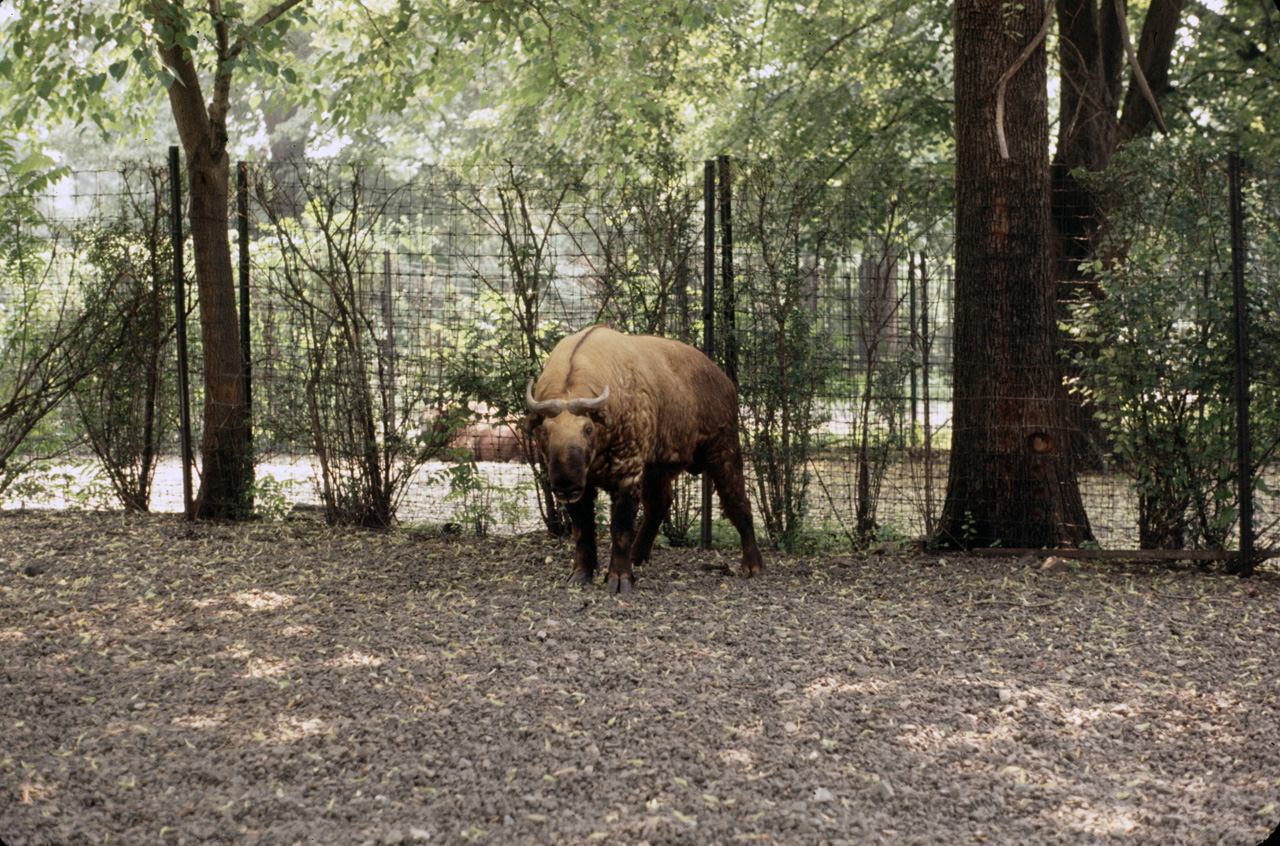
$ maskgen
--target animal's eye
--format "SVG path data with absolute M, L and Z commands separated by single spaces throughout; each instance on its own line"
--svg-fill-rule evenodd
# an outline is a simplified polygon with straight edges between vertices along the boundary
M 584 427 L 584 434 L 587 436 L 591 436 L 593 432 L 593 425 L 589 422 L 587 422 Z

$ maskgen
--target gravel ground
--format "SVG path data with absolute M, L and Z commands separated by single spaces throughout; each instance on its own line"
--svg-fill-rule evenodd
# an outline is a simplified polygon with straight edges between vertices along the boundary
M 1279 682 L 1280 580 L 1268 573 L 1248 582 L 1194 569 L 1087 565 L 1052 575 L 1015 562 L 910 553 L 826 558 L 768 555 L 768 576 L 750 583 L 732 577 L 737 553 L 658 549 L 628 599 L 564 586 L 569 546 L 542 536 L 495 539 L 329 529 L 319 524 L 191 525 L 173 517 L 0 511 L 0 841 L 8 846 L 103 843 L 374 844 L 446 843 L 577 844 L 1069 843 L 1258 844 L 1280 820 Z

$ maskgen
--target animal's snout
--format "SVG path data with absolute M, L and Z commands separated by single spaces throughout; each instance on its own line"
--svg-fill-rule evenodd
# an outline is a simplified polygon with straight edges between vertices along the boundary
M 556 499 L 563 503 L 570 504 L 576 502 L 583 496 L 587 484 L 588 454 L 580 446 L 574 445 L 563 451 L 552 451 L 549 462 L 549 470 L 551 490 Z
M 570 484 L 562 485 L 553 486 L 552 492 L 556 499 L 561 502 L 567 504 L 571 504 L 578 501 L 582 496 L 584 492 L 584 487 L 580 485 Z

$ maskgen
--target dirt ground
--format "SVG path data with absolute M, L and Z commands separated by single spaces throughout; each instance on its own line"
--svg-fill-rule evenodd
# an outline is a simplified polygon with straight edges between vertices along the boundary
M 1280 820 L 1280 580 L 1267 573 L 1249 582 L 1193 568 L 1088 565 L 1049 575 L 1017 562 L 920 553 L 822 558 L 767 556 L 768 576 L 750 583 L 733 577 L 736 553 L 659 549 L 627 599 L 565 586 L 569 548 L 543 536 L 501 539 L 336 530 L 311 522 L 246 525 L 187 524 L 174 517 L 0 511 L 0 841 L 7 845 L 104 843 L 373 844 L 451 843 L 850 844 L 1258 844 Z

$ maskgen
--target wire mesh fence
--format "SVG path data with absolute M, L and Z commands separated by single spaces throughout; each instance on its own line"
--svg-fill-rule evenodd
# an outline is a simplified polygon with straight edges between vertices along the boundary
M 528 531 L 557 517 L 519 428 L 526 384 L 558 339 L 594 322 L 704 345 L 738 383 L 749 489 L 764 535 L 781 546 L 857 545 L 933 536 L 946 494 L 952 431 L 955 181 L 944 169 L 830 168 L 817 164 L 664 162 L 629 168 L 502 165 L 464 170 L 302 162 L 250 166 L 245 181 L 247 220 L 234 204 L 227 217 L 234 250 L 247 246 L 255 502 L 259 511 L 280 514 L 301 504 L 338 521 L 423 523 L 483 531 Z M 1229 231 L 1227 179 L 1221 163 L 1188 159 L 1126 164 L 1097 189 L 1107 200 L 1088 265 L 1058 289 L 1063 391 L 1076 474 L 1093 537 L 1101 547 L 1228 548 L 1238 540 Z M 0 500 L 7 506 L 60 503 L 181 510 L 172 314 L 167 171 L 142 164 L 110 173 L 73 173 L 41 197 L 5 199 L 0 307 L 6 347 L 0 404 L 26 408 L 27 384 L 55 385 L 52 364 L 90 374 L 30 410 L 31 423 L 0 419 Z M 1250 341 L 1258 545 L 1280 546 L 1275 480 L 1280 361 L 1275 176 L 1254 170 L 1246 181 Z M 701 498 L 689 478 L 665 527 L 670 543 L 693 543 Z M 203 368 L 201 333 L 192 331 L 190 370 Z M 202 382 L 192 378 L 193 408 L 202 408 Z

